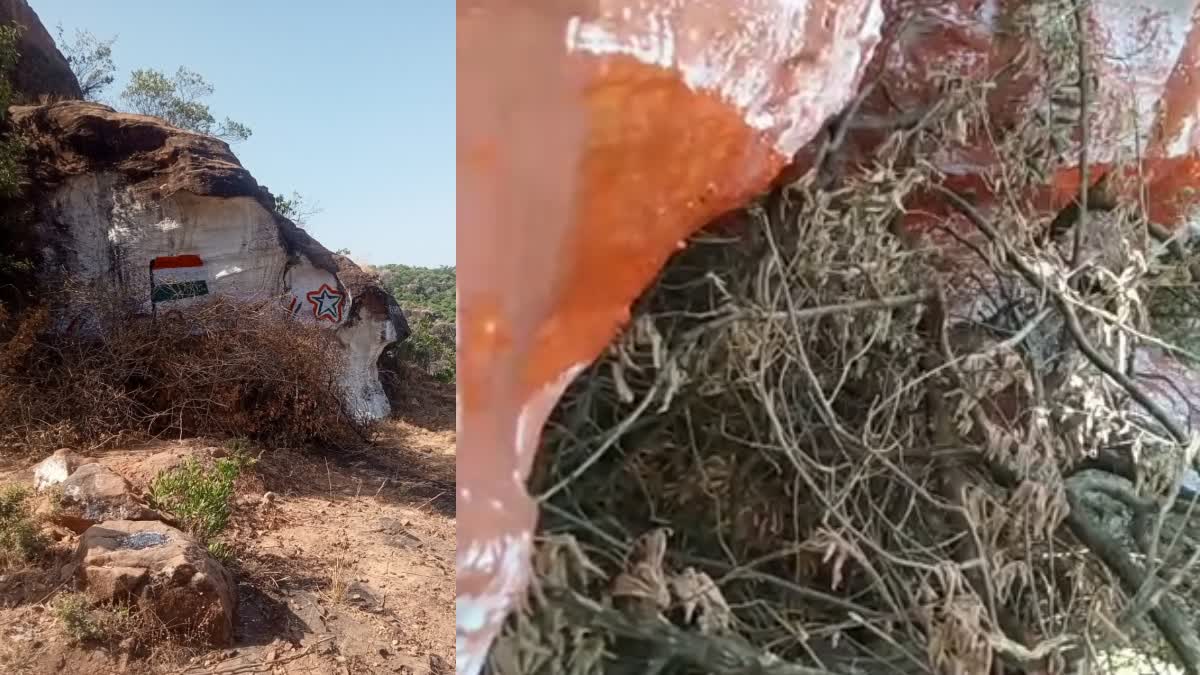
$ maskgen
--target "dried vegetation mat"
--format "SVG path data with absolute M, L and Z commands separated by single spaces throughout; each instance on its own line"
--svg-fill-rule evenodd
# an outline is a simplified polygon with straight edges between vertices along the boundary
M 938 103 L 923 111 L 899 111 L 883 146 L 857 168 L 837 168 L 843 129 L 881 123 L 851 109 L 833 123 L 815 169 L 693 240 L 638 302 L 632 324 L 564 396 L 547 429 L 531 489 L 543 508 L 534 589 L 493 650 L 490 667 L 497 673 L 996 673 L 1200 671 L 1194 497 L 1182 480 L 1197 448 L 1185 418 L 1163 405 L 1134 364 L 1145 349 L 1187 363 L 1194 355 L 1159 338 L 1152 299 L 1164 283 L 1194 293 L 1187 245 L 1174 243 L 1159 255 L 1143 199 L 1110 199 L 1122 176 L 1138 177 L 1136 153 L 1058 213 L 1039 204 L 1057 168 L 1086 160 L 1088 81 L 1068 4 L 1057 25 L 1030 14 L 1028 30 L 1060 30 L 1061 53 L 1008 65 L 987 83 L 946 78 Z M 1045 85 L 1012 119 L 994 120 L 987 104 L 997 82 L 1021 68 L 1035 68 Z M 985 147 L 996 161 L 982 178 L 986 204 L 930 162 L 968 146 Z M 900 228 L 901 218 L 925 209 L 927 229 Z

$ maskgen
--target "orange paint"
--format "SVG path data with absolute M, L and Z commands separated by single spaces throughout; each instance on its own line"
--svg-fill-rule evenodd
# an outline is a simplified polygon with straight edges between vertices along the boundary
M 1024 44 L 994 30 L 1021 2 L 967 0 L 882 0 L 884 41 L 867 66 L 854 59 L 873 47 L 879 16 L 873 0 L 653 0 L 630 4 L 615 0 L 467 0 L 458 2 L 457 150 L 459 307 L 458 529 L 459 673 L 475 673 L 504 615 L 527 581 L 527 544 L 502 549 L 522 563 L 501 567 L 485 545 L 521 541 L 536 525 L 537 509 L 522 485 L 543 423 L 569 379 L 562 372 L 592 362 L 629 319 L 629 307 L 691 233 L 741 205 L 771 184 L 788 159 L 773 148 L 787 135 L 789 153 L 811 138 L 835 101 L 844 101 L 864 77 L 883 76 L 860 112 L 886 118 L 929 106 L 938 96 L 933 70 L 954 66 L 965 76 L 995 75 Z M 1194 154 L 1167 159 L 1171 140 L 1192 133 L 1200 86 L 1194 79 L 1200 32 L 1192 28 L 1169 83 L 1145 160 L 1151 218 L 1172 226 L 1198 201 L 1188 190 L 1200 186 L 1200 162 Z M 1008 73 L 987 96 L 993 122 L 1002 127 L 1017 116 L 1044 66 L 1034 56 L 1027 71 Z M 993 200 L 979 172 L 994 161 L 987 142 L 970 138 L 949 162 L 961 169 L 947 184 L 972 195 L 984 209 Z M 1079 170 L 1067 168 L 1029 199 L 1050 214 L 1079 194 Z M 942 199 L 914 194 L 906 224 L 922 232 L 953 214 Z M 642 47 L 669 32 L 671 49 L 641 56 L 662 66 L 605 51 L 606 32 Z M 869 162 L 886 132 L 868 129 L 848 137 L 849 161 Z M 727 56 L 723 76 L 688 86 L 681 70 Z M 1097 100 L 1096 143 L 1120 117 L 1115 100 Z M 568 27 L 588 20 L 593 33 L 574 35 L 604 53 L 567 52 Z M 1111 72 L 1098 67 L 1099 92 L 1114 90 Z M 751 104 L 731 102 L 749 81 Z M 1089 169 L 1093 181 L 1113 167 L 1098 162 Z M 808 148 L 793 169 L 803 170 L 813 154 Z M 1096 51 L 1105 51 L 1103 25 L 1097 29 Z
M 591 133 L 579 169 L 579 184 L 588 186 L 578 197 L 574 218 L 575 225 L 564 243 L 565 275 L 559 282 L 547 319 L 540 328 L 535 351 L 539 357 L 528 364 L 523 394 L 532 393 L 573 363 L 592 361 L 607 345 L 628 319 L 630 306 L 677 248 L 678 242 L 724 212 L 743 205 L 776 175 L 785 162 L 758 133 L 748 128 L 739 113 L 709 95 L 693 92 L 671 71 L 643 64 L 627 56 L 606 59 L 584 94 Z

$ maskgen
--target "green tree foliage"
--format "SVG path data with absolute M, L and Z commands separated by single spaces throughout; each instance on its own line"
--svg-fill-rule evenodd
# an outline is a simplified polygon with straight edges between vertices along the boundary
M 57 27 L 57 43 L 79 83 L 85 99 L 91 101 L 100 101 L 100 96 L 115 80 L 116 67 L 112 58 L 112 47 L 116 40 L 115 36 L 103 41 L 89 31 L 74 30 L 74 40 L 68 40 L 63 27 L 60 23 Z
M 14 91 L 9 75 L 19 59 L 17 47 L 23 29 L 15 24 L 0 26 L 0 121 L 6 117 L 8 108 L 13 102 Z M 24 146 L 17 138 L 11 136 L 0 141 L 0 198 L 11 198 L 19 193 L 24 174 L 23 170 Z
M 399 347 L 399 358 L 416 365 L 443 381 L 450 382 L 455 379 L 455 360 L 456 268 L 449 266 L 430 268 L 393 264 L 378 267 L 381 284 L 394 296 L 406 314 L 413 335 Z
M 301 227 L 305 226 L 311 217 L 321 212 L 321 208 L 317 205 L 310 202 L 302 195 L 296 191 L 292 191 L 289 196 L 275 195 L 275 210 Z
M 429 310 L 440 320 L 454 322 L 456 307 L 456 268 L 452 266 L 444 266 L 433 268 L 394 264 L 378 266 L 382 283 L 405 309 L 411 307 Z
M 6 323 L 13 310 L 24 304 L 25 295 L 35 282 L 33 256 L 30 246 L 32 238 L 28 232 L 32 222 L 26 209 L 14 199 L 20 194 L 25 177 L 24 164 L 25 146 L 16 134 L 8 133 L 0 137 L 0 222 L 5 223 L 0 228 L 0 338 L 5 334 Z M 0 25 L 0 123 L 6 117 L 9 104 L 13 103 L 14 91 L 9 75 L 20 57 L 17 47 L 23 28 L 15 24 Z
M 217 122 L 209 107 L 203 100 L 214 94 L 214 87 L 199 74 L 181 66 L 171 78 L 156 69 L 139 69 L 132 71 L 129 83 L 120 96 L 122 103 L 132 112 L 159 117 L 177 127 L 235 142 L 247 140 L 252 134 L 250 127 L 226 117 L 223 122 Z

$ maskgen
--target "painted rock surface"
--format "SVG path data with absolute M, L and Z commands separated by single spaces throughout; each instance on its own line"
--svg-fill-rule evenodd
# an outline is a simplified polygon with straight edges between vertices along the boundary
M 936 98 L 938 77 L 995 75 L 1023 50 L 1051 48 L 1006 36 L 1024 4 L 1015 0 L 582 0 L 548 3 L 531 0 L 458 2 L 457 48 L 459 325 L 458 596 L 457 672 L 477 673 L 502 620 L 527 583 L 530 537 L 538 515 L 524 485 L 545 419 L 573 375 L 598 355 L 628 318 L 629 306 L 687 235 L 766 188 L 827 123 L 872 82 L 861 111 L 879 118 L 920 109 Z M 1151 217 L 1171 227 L 1187 220 L 1194 205 L 1184 189 L 1200 185 L 1197 65 L 1200 37 L 1192 24 L 1196 1 L 1095 0 L 1085 20 L 1095 95 L 1089 109 L 1091 178 L 1130 160 L 1147 177 Z M 1032 70 L 1009 72 L 987 99 L 993 115 L 1002 120 L 1036 100 L 1039 71 L 1053 56 L 1042 52 L 1030 60 Z M 985 144 L 968 143 L 936 161 L 954 180 L 973 185 L 993 160 Z M 1068 160 L 1040 198 L 1050 208 L 1064 204 L 1078 192 L 1081 172 Z M 883 136 L 863 131 L 848 142 L 864 158 Z M 1047 17 L 1071 18 L 1071 3 L 1054 3 Z M 1064 151 L 1064 157 L 1078 157 L 1077 137 Z M 1050 18 L 1034 17 L 1046 31 L 1057 30 Z
M 44 105 L 11 107 L 11 121 L 28 139 L 32 178 L 39 188 L 36 201 L 41 239 L 47 242 L 47 286 L 62 286 L 64 274 L 73 284 L 108 289 L 114 297 L 87 300 L 128 302 L 142 316 L 185 316 L 188 308 L 214 296 L 278 299 L 298 318 L 333 330 L 349 356 L 343 379 L 347 409 L 365 420 L 386 416 L 390 409 L 375 363 L 387 345 L 406 338 L 409 331 L 402 312 L 372 278 L 347 259 L 333 253 L 274 210 L 273 198 L 238 161 L 225 142 L 170 126 L 158 118 L 118 112 L 101 104 L 79 101 L 66 101 Z M 66 309 L 69 322 L 87 314 L 80 306 Z

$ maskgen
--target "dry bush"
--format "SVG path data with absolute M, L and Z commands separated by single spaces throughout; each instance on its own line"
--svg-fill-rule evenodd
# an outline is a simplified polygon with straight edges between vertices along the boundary
M 1200 552 L 1180 480 L 1196 451 L 1190 436 L 1146 394 L 1131 366 L 1136 346 L 1155 343 L 1141 297 L 1163 268 L 1148 255 L 1144 205 L 1092 202 L 1091 213 L 1047 212 L 1030 200 L 1062 163 L 1083 106 L 1042 114 L 1038 101 L 1077 99 L 1078 72 L 1048 58 L 1042 98 L 1016 108 L 1037 114 L 994 121 L 986 104 L 994 83 L 947 79 L 937 104 L 913 121 L 901 122 L 870 162 L 839 175 L 826 164 L 745 210 L 729 228 L 711 228 L 670 263 L 638 304 L 632 325 L 562 399 L 547 429 L 531 489 L 541 500 L 543 537 L 532 609 L 512 617 L 491 659 L 496 673 L 706 672 L 821 673 L 1063 673 L 1090 662 L 1097 672 L 1112 672 L 1109 656 L 1124 644 L 1197 672 L 1200 666 L 1196 620 L 1200 587 L 1187 580 Z M 984 179 L 996 205 L 982 214 L 927 161 L 957 147 L 983 143 L 998 159 Z M 898 215 L 932 194 L 953 207 L 922 239 L 897 229 Z M 680 578 L 713 580 L 702 592 L 681 590 Z M 821 154 L 840 151 L 834 133 Z M 665 547 L 647 555 L 647 537 Z
M 342 364 L 342 349 L 330 331 L 292 319 L 275 298 L 243 301 L 219 296 L 188 308 L 185 312 L 146 317 L 124 304 L 104 299 L 103 289 L 73 289 L 55 302 L 25 312 L 11 339 L 0 346 L 0 414 L 7 422 L 0 430 L 0 446 L 28 450 L 97 446 L 134 436 L 240 436 L 273 445 L 348 444 L 362 439 L 362 431 L 344 408 L 338 378 Z

